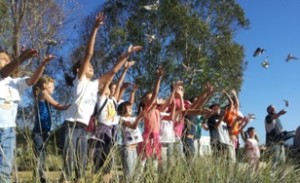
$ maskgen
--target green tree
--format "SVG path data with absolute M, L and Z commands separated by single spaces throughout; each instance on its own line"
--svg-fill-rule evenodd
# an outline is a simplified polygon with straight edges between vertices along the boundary
M 243 9 L 237 4 L 235 0 L 192 0 L 188 1 L 178 0 L 163 0 L 159 1 L 153 0 L 133 0 L 129 2 L 125 2 L 120 0 L 112 0 L 106 2 L 103 6 L 103 10 L 107 17 L 105 27 L 101 30 L 101 34 L 97 41 L 96 53 L 94 57 L 96 67 L 100 74 L 107 70 L 113 64 L 120 52 L 130 44 L 139 44 L 143 46 L 143 51 L 133 57 L 138 62 L 129 73 L 128 80 L 131 81 L 138 80 L 144 92 L 152 87 L 155 75 L 155 71 L 158 66 L 165 68 L 166 72 L 162 85 L 162 90 L 168 90 L 171 82 L 179 79 L 185 81 L 187 96 L 193 96 L 199 94 L 203 85 L 207 82 L 211 82 L 219 89 L 235 89 L 239 91 L 242 84 L 243 73 L 245 66 L 243 62 L 244 54 L 243 46 L 234 41 L 234 37 L 237 30 L 247 28 L 250 22 L 245 17 Z M 84 46 L 87 39 L 86 33 L 92 24 L 95 12 L 83 22 L 80 34 L 83 37 L 79 44 Z M 78 49 L 74 52 L 78 55 Z

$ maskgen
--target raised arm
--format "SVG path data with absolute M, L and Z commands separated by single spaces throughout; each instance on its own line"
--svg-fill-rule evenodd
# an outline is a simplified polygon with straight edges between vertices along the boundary
M 160 111 L 165 111 L 165 109 L 171 105 L 172 101 L 174 101 L 176 90 L 178 86 L 179 85 L 173 84 L 173 88 L 175 89 L 173 89 L 171 94 L 167 100 L 162 106 L 161 108 L 160 106 Z M 175 104 L 172 105 L 175 106 Z M 176 110 L 176 107 L 175 108 Z
M 197 109 L 202 108 L 202 107 L 204 104 L 213 93 L 214 89 L 214 87 L 209 83 L 207 83 L 205 87 L 205 89 L 203 93 L 204 94 L 202 94 L 199 96 L 198 96 L 196 101 L 194 102 L 193 103 L 190 108 L 193 109 Z
M 236 90 L 232 89 L 231 91 L 233 104 L 234 104 L 237 111 L 239 111 L 239 100 L 237 96 Z
M 132 91 L 131 92 L 129 102 L 132 104 L 134 104 L 135 100 L 135 95 L 136 91 L 138 88 L 139 87 L 135 84 L 133 87 Z
M 221 110 L 220 116 L 214 127 L 217 128 L 220 126 L 224 118 L 225 114 L 225 110 Z
M 21 55 L 14 59 L 8 64 L 5 66 L 0 70 L 0 74 L 1 78 L 5 78 L 7 77 L 15 71 L 18 67 L 21 64 L 28 59 L 33 57 L 37 55 L 38 53 L 38 51 L 34 49 L 30 49 L 28 50 L 22 51 Z
M 114 96 L 117 99 L 119 99 L 120 93 L 120 89 L 122 85 L 126 75 L 129 68 L 133 66 L 135 63 L 135 61 L 129 61 L 125 63 L 123 72 L 122 73 L 117 84 Z
M 82 65 L 79 70 L 78 76 L 79 80 L 82 80 L 85 76 L 84 72 L 85 74 L 88 70 L 90 66 L 90 62 L 92 57 L 94 53 L 94 47 L 97 33 L 100 27 L 100 26 L 104 24 L 104 21 L 105 17 L 103 13 L 99 13 L 96 17 L 96 20 L 92 31 L 89 39 L 85 53 L 85 54 Z
M 153 91 L 149 104 L 150 107 L 148 108 L 152 108 L 156 103 L 157 97 L 159 92 L 161 80 L 164 73 L 163 69 L 162 68 L 158 68 L 157 72 L 156 70 L 157 78 L 155 82 L 155 85 Z
M 280 116 L 285 114 L 287 112 L 283 109 L 278 112 L 278 113 L 271 115 L 272 120 L 279 118 Z
M 26 80 L 27 85 L 31 86 L 35 84 L 36 84 L 36 83 L 42 75 L 44 71 L 47 64 L 54 58 L 56 58 L 52 55 L 49 55 L 45 57 L 41 64 L 31 77 L 27 79 Z
M 229 104 L 229 109 L 227 110 L 231 111 L 232 110 L 234 106 L 234 102 L 228 93 L 224 90 L 223 89 L 222 93 L 225 94 L 226 98 L 227 97 Z
M 118 59 L 118 61 L 117 63 L 111 70 L 107 72 L 99 78 L 100 85 L 103 84 L 108 83 L 106 82 L 111 82 L 114 76 L 122 67 L 126 62 L 128 60 L 129 56 L 135 52 L 140 51 L 142 48 L 142 46 L 134 46 L 130 45 L 126 53 L 122 54 Z

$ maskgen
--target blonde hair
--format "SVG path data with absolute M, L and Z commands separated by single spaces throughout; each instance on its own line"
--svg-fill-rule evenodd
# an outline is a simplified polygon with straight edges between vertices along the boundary
M 0 51 L 0 59 L 4 59 L 10 61 L 10 57 L 9 56 L 6 52 Z
M 51 77 L 49 76 L 44 76 L 42 77 L 41 77 L 33 87 L 33 94 L 35 99 L 39 99 L 38 98 L 42 91 L 42 90 L 46 89 L 44 87 L 44 84 L 53 83 L 56 81 Z

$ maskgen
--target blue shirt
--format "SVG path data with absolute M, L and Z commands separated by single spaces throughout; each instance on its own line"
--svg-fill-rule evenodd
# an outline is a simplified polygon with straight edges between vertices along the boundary
M 48 102 L 44 100 L 40 100 L 39 99 L 38 104 L 36 107 L 36 115 L 35 122 L 33 130 L 33 132 L 41 133 L 48 132 L 51 130 L 51 125 L 52 125 L 51 121 L 51 116 L 50 107 Z

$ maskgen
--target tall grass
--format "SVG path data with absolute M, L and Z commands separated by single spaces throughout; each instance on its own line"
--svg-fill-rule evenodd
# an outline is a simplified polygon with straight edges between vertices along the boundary
M 242 182 L 249 183 L 257 183 L 261 182 L 265 183 L 282 182 L 290 182 L 295 183 L 300 182 L 300 170 L 295 168 L 296 159 L 287 162 L 277 168 L 273 175 L 271 175 L 271 165 L 268 160 L 264 161 L 261 165 L 258 170 L 255 170 L 242 160 L 238 163 L 229 162 L 222 157 L 216 158 L 209 156 L 198 156 L 188 161 L 181 156 L 175 155 L 169 158 L 169 163 L 164 162 L 163 166 L 158 167 L 156 162 L 150 159 L 146 163 L 144 167 L 139 163 L 135 174 L 129 182 L 147 182 L 151 183 L 155 182 L 162 183 L 168 182 L 173 183 L 209 182 L 210 183 L 238 183 Z M 31 134 L 27 132 L 23 134 L 26 143 L 22 144 L 18 143 L 19 149 L 17 160 L 19 171 L 30 171 L 27 175 L 18 176 L 18 182 L 39 182 L 39 178 L 35 172 L 36 170 L 36 163 L 33 151 Z M 60 175 L 64 173 L 62 167 L 62 159 L 61 150 L 58 149 L 52 141 L 49 141 L 47 145 L 47 157 L 45 171 L 47 171 L 48 179 L 49 182 L 58 182 Z M 123 176 L 120 157 L 120 150 L 118 147 L 114 147 L 109 157 L 110 158 L 114 158 L 114 165 L 112 171 L 112 177 L 111 182 L 125 182 L 125 178 Z M 96 174 L 93 173 L 93 167 L 92 160 L 89 159 L 85 177 L 79 182 L 88 183 L 99 183 L 103 182 L 103 174 L 101 170 Z

